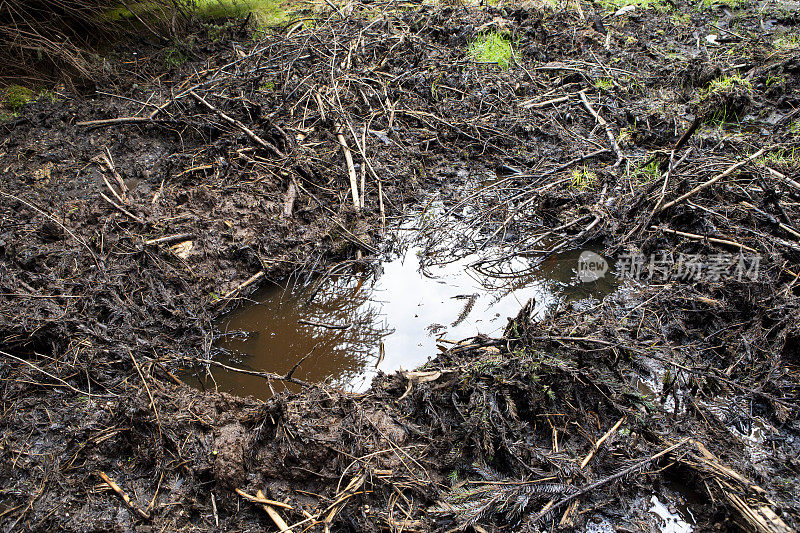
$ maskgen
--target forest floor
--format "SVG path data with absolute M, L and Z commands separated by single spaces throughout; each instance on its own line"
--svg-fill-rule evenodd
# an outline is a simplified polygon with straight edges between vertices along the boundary
M 240 23 L 211 27 L 189 46 L 156 47 L 143 41 L 110 54 L 91 94 L 55 91 L 0 123 L 0 523 L 5 531 L 277 531 L 281 519 L 298 531 L 538 531 L 661 531 L 667 524 L 652 513 L 652 497 L 665 501 L 696 530 L 793 531 L 800 527 L 800 77 L 800 13 L 795 3 L 620 3 L 478 7 L 362 3 L 255 36 Z M 638 282 L 590 307 L 565 305 L 537 321 L 525 305 L 500 336 L 465 339 L 414 372 L 379 375 L 367 391 L 354 393 L 312 383 L 264 401 L 189 388 L 175 375 L 185 366 L 213 364 L 214 320 L 268 279 L 325 270 L 340 261 L 367 261 L 381 251 L 384 222 L 438 190 L 448 209 L 474 205 L 462 218 L 475 231 L 458 249 L 510 241 L 520 256 L 546 258 L 555 251 L 592 246 Z M 464 193 L 462 168 L 469 173 L 497 172 L 498 180 L 479 192 Z M 499 276 L 510 267 L 506 257 L 481 266 Z M 273 375 L 271 381 L 299 381 L 290 375 Z

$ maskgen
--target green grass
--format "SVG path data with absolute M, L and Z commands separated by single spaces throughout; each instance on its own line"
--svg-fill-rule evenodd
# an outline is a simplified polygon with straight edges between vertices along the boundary
M 600 78 L 595 82 L 594 86 L 599 90 L 603 91 L 607 91 L 613 88 L 614 84 L 613 80 L 606 78 Z
M 701 6 L 706 8 L 710 8 L 715 5 L 722 5 L 726 6 L 730 8 L 736 8 L 740 6 L 745 3 L 745 0 L 702 0 Z
M 200 20 L 215 20 L 231 18 L 243 18 L 251 14 L 259 28 L 274 26 L 290 21 L 290 14 L 283 6 L 282 0 L 178 0 L 178 4 L 188 10 L 192 10 Z M 132 18 L 136 15 L 140 17 L 156 16 L 166 8 L 158 2 L 151 1 L 129 2 L 127 7 L 120 7 L 107 11 L 105 15 L 107 19 L 113 21 Z
M 675 26 L 686 26 L 690 25 L 692 21 L 690 13 L 682 13 L 680 14 L 676 14 L 672 15 L 671 20 Z
M 469 57 L 476 61 L 484 63 L 494 63 L 504 69 L 508 68 L 513 52 L 511 41 L 508 35 L 495 32 L 491 32 L 486 34 L 472 42 L 469 47 L 468 52 Z
M 793 35 L 783 35 L 777 38 L 773 43 L 775 48 L 782 51 L 793 50 L 800 48 L 800 36 L 792 34 Z
M 275 26 L 290 21 L 290 16 L 288 12 L 283 6 L 281 0 L 194 0 L 198 16 L 204 19 L 242 18 L 252 13 L 259 28 Z
M 800 150 L 796 148 L 790 150 L 781 148 L 773 151 L 772 150 L 758 160 L 761 164 L 788 168 L 792 168 L 800 162 Z
M 570 188 L 578 190 L 584 190 L 592 188 L 597 185 L 598 177 L 595 172 L 587 170 L 586 167 L 574 169 L 571 175 L 571 179 Z
M 599 0 L 599 4 L 607 10 L 616 10 L 628 6 L 635 6 L 642 9 L 653 9 L 659 11 L 665 11 L 669 9 L 669 6 L 661 0 Z
M 647 165 L 634 169 L 631 175 L 631 179 L 638 184 L 646 184 L 658 179 L 661 175 L 659 168 L 659 161 L 654 161 Z
M 746 89 L 748 91 L 752 91 L 752 83 L 748 80 L 743 78 L 738 75 L 733 75 L 731 76 L 725 76 L 711 81 L 707 89 L 707 94 L 717 94 L 729 91 L 738 87 Z

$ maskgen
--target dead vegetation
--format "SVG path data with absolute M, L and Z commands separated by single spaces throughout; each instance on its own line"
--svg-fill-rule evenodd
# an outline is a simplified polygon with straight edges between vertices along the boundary
M 9 529 L 124 530 L 244 530 L 288 525 L 293 530 L 573 530 L 592 520 L 609 520 L 625 531 L 649 527 L 647 502 L 654 493 L 689 499 L 699 530 L 741 528 L 756 531 L 790 531 L 798 526 L 797 325 L 800 257 L 797 115 L 800 65 L 796 50 L 783 50 L 765 57 L 742 47 L 697 50 L 698 62 L 677 53 L 698 45 L 692 30 L 708 31 L 716 21 L 697 19 L 693 28 L 680 28 L 653 14 L 606 16 L 601 26 L 575 11 L 451 7 L 376 14 L 372 4 L 348 16 L 337 10 L 308 27 L 299 23 L 254 42 L 209 43 L 206 57 L 141 86 L 153 63 L 133 64 L 91 101 L 77 97 L 25 106 L 19 119 L 1 128 L 0 345 L 3 414 L 0 426 L 0 519 Z M 448 248 L 463 254 L 501 240 L 515 242 L 516 254 L 535 258 L 601 241 L 609 257 L 656 254 L 676 266 L 682 254 L 708 266 L 712 254 L 759 254 L 758 276 L 696 279 L 653 275 L 592 306 L 563 306 L 539 323 L 526 305 L 499 338 L 478 337 L 458 343 L 420 370 L 379 377 L 367 393 L 352 394 L 312 385 L 302 393 L 279 395 L 266 402 L 190 390 L 173 373 L 193 361 L 212 359 L 212 318 L 267 277 L 324 270 L 330 262 L 378 252 L 381 222 L 424 189 L 438 191 L 450 214 L 459 214 L 469 231 L 453 235 Z M 507 69 L 476 61 L 467 53 L 477 33 L 507 30 L 514 53 Z M 464 195 L 462 167 L 474 173 L 501 170 L 496 183 Z M 509 257 L 496 257 L 479 267 L 497 277 L 522 276 Z M 757 40 L 764 30 L 755 15 L 745 10 L 736 32 Z

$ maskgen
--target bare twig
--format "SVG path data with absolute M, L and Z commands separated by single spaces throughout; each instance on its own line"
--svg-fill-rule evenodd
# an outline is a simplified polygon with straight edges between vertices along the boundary
M 699 192 L 709 187 L 718 181 L 730 175 L 737 170 L 751 161 L 761 156 L 767 149 L 762 148 L 744 160 L 737 163 L 731 166 L 723 172 L 717 175 L 711 179 L 696 187 L 678 198 L 663 205 L 658 211 L 661 212 L 693 196 Z
M 731 240 L 711 237 L 674 230 L 667 228 L 663 228 L 655 226 L 651 226 L 651 229 L 656 230 L 660 230 L 667 233 L 680 236 L 699 241 L 706 241 L 718 244 L 735 247 L 741 250 L 746 250 L 754 253 L 758 253 L 758 251 L 745 245 Z
M 579 96 L 584 106 L 600 125 L 604 127 L 605 130 L 610 143 L 614 151 L 617 156 L 617 160 L 614 165 L 614 168 L 618 167 L 625 158 L 616 140 L 615 135 L 611 126 L 592 106 L 585 95 L 585 91 L 579 92 Z
M 102 471 L 98 471 L 98 475 L 129 507 L 143 518 L 149 520 L 151 516 L 141 509 L 136 503 L 132 501 L 128 494 L 123 491 L 120 486 Z
M 359 197 L 358 184 L 357 177 L 351 153 L 346 140 L 341 130 L 341 125 L 337 125 L 336 137 L 341 147 L 345 157 L 350 182 L 350 186 L 353 204 L 357 211 L 360 210 L 361 203 Z
M 225 121 L 233 125 L 238 128 L 254 141 L 280 158 L 285 158 L 286 156 L 275 146 L 257 135 L 241 122 L 227 115 L 209 103 L 193 90 L 190 90 L 189 93 L 192 97 L 217 115 Z

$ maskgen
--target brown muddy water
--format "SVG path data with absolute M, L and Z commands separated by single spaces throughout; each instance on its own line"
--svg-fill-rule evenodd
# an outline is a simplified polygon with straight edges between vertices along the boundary
M 343 267 L 336 273 L 304 283 L 295 279 L 269 285 L 252 296 L 249 302 L 218 320 L 215 359 L 229 366 L 285 374 L 303 359 L 292 376 L 308 382 L 326 382 L 353 391 L 365 390 L 378 371 L 414 370 L 456 341 L 480 334 L 501 336 L 509 318 L 514 317 L 529 299 L 535 299 L 534 317 L 539 317 L 562 302 L 591 306 L 617 288 L 617 280 L 610 274 L 596 282 L 580 283 L 575 274 L 580 250 L 556 254 L 546 259 L 515 257 L 506 262 L 518 274 L 508 275 L 487 274 L 480 266 L 485 258 L 510 255 L 499 247 L 477 252 L 464 252 L 448 241 L 454 235 L 420 230 L 421 218 L 416 216 L 388 234 L 391 250 L 383 260 L 368 267 Z M 272 395 L 267 383 L 260 377 L 214 367 L 186 373 L 181 377 L 194 386 L 265 399 Z M 276 393 L 287 385 L 272 382 Z

